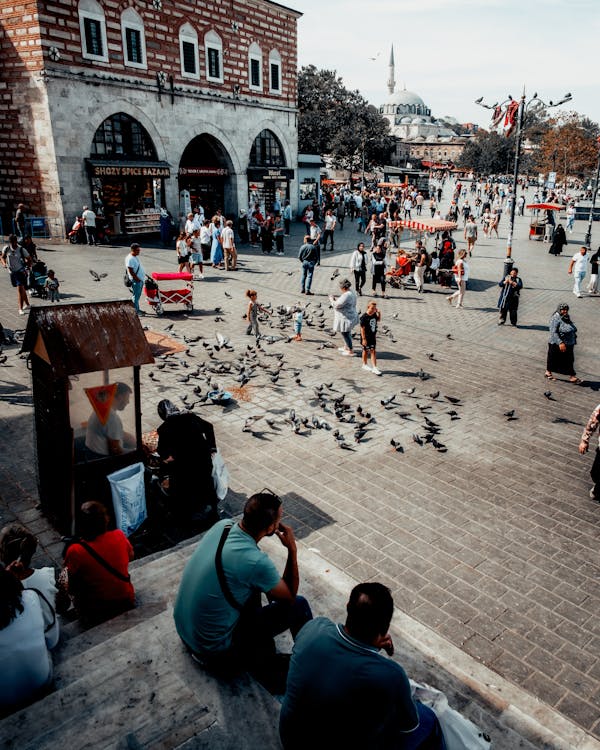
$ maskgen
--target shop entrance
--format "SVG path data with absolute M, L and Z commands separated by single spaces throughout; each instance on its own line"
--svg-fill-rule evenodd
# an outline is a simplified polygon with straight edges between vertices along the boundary
M 170 176 L 169 164 L 158 161 L 157 153 L 151 137 L 139 122 L 123 112 L 112 115 L 101 124 L 94 136 L 90 158 L 86 160 L 91 183 L 92 204 L 95 212 L 109 221 L 109 228 L 116 233 L 138 234 L 160 231 L 160 210 L 164 205 L 164 179 Z
M 210 218 L 219 207 L 225 215 L 230 215 L 236 211 L 235 201 L 232 186 L 232 169 L 229 157 L 221 143 L 215 138 L 207 134 L 203 134 L 196 137 L 188 144 L 181 157 L 179 169 L 179 192 L 188 191 L 192 210 L 198 206 L 203 206 L 205 217 Z M 184 207 L 180 207 L 180 211 L 185 211 Z
M 262 212 L 274 211 L 278 212 L 282 211 L 285 201 L 289 196 L 289 183 L 294 177 L 294 170 L 286 168 L 284 152 L 279 140 L 272 131 L 264 129 L 255 139 L 250 154 L 247 172 L 248 178 L 248 190 L 249 208 L 252 209 L 257 203 Z

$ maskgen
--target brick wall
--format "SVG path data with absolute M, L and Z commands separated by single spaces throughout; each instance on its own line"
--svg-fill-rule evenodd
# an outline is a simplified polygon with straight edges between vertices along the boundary
M 109 63 L 91 62 L 83 57 L 77 0 L 56 0 L 41 5 L 40 22 L 43 48 L 54 46 L 60 51 L 60 63 L 49 63 L 53 66 L 75 67 L 154 81 L 159 70 L 172 77 L 176 86 L 195 87 L 205 90 L 221 89 L 224 95 L 230 95 L 234 85 L 240 86 L 240 94 L 263 100 L 295 105 L 297 96 L 297 13 L 263 0 L 202 1 L 194 3 L 183 0 L 162 0 L 162 8 L 157 11 L 149 0 L 143 2 L 107 0 L 100 3 L 105 15 Z M 131 7 L 141 16 L 144 24 L 148 70 L 135 69 L 125 65 L 121 32 L 121 13 Z M 200 79 L 195 81 L 181 75 L 179 29 L 188 22 L 198 34 Z M 223 84 L 209 83 L 206 76 L 204 36 L 210 30 L 219 34 L 223 47 Z M 262 49 L 263 92 L 258 94 L 249 88 L 248 65 L 248 48 L 256 42 Z M 281 94 L 269 94 L 269 52 L 274 49 L 281 55 Z
M 30 104 L 32 74 L 39 74 L 43 64 L 40 35 L 37 23 L 37 6 L 35 2 L 10 3 L 3 0 L 0 4 L 0 102 L 2 113 L 0 120 L 0 216 L 5 234 L 12 232 L 11 220 L 18 203 L 23 202 L 27 208 L 27 213 L 43 214 L 43 197 L 39 190 L 40 179 L 32 128 L 32 110 Z M 38 98 L 34 91 L 34 99 Z

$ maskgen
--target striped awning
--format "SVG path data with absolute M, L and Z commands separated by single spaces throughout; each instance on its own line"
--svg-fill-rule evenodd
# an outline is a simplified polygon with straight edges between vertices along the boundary
M 424 218 L 417 220 L 408 220 L 404 219 L 390 222 L 391 228 L 405 228 L 432 233 L 444 231 L 452 231 L 457 228 L 457 224 L 458 223 L 439 219 L 429 219 Z

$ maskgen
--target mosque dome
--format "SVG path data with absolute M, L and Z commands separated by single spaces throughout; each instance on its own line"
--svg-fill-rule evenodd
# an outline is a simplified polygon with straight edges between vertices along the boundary
M 419 97 L 416 93 L 405 90 L 401 90 L 390 95 L 388 103 L 393 105 L 418 106 L 425 108 L 425 104 L 421 97 Z
M 414 117 L 416 118 L 412 119 L 412 124 L 422 124 L 426 122 L 424 118 L 420 117 Z
M 408 124 L 412 123 L 412 118 L 409 116 L 404 116 L 406 117 L 402 117 L 400 121 L 400 124 Z

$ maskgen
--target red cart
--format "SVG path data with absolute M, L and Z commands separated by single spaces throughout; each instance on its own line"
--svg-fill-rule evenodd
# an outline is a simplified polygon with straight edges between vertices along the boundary
M 189 273 L 161 273 L 153 272 L 150 279 L 145 280 L 144 291 L 149 305 L 153 308 L 157 315 L 161 315 L 164 311 L 164 305 L 181 304 L 188 311 L 193 311 L 193 276 Z

